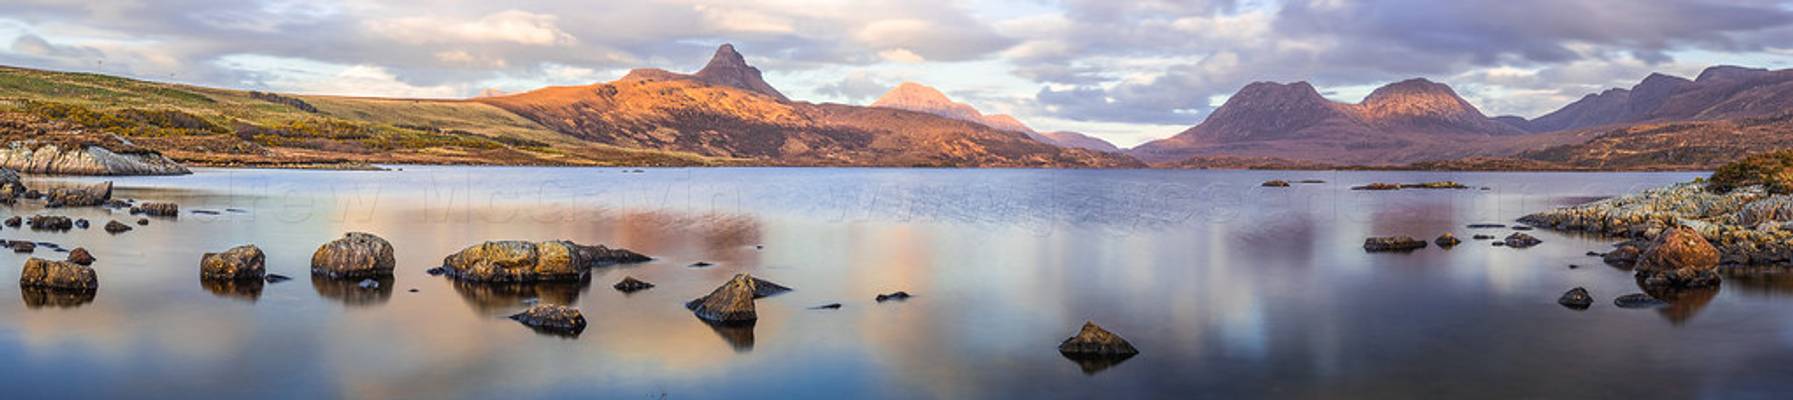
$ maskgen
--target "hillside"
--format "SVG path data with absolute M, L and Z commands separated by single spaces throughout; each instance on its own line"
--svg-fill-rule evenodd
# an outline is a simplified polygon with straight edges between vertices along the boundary
M 970 104 L 954 101 L 935 88 L 912 82 L 903 82 L 883 95 L 870 106 L 874 107 L 896 109 L 926 113 L 953 119 L 981 124 L 1000 131 L 1019 132 L 1036 141 L 1061 147 L 1091 150 L 1110 153 L 1119 153 L 1120 149 L 1104 140 L 1075 132 L 1040 133 L 1012 116 L 1005 114 L 986 115 Z

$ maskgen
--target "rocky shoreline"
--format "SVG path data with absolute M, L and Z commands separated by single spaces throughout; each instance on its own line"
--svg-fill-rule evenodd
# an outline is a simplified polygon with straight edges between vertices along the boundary
M 1695 181 L 1538 213 L 1519 218 L 1520 222 L 1539 227 L 1563 231 L 1584 232 L 1631 240 L 1619 245 L 1621 252 L 1626 247 L 1640 249 L 1677 227 L 1688 227 L 1712 244 L 1718 251 L 1720 264 L 1726 266 L 1786 266 L 1793 261 L 1793 196 L 1772 193 L 1760 186 L 1743 187 L 1723 194 L 1710 190 L 1706 181 Z

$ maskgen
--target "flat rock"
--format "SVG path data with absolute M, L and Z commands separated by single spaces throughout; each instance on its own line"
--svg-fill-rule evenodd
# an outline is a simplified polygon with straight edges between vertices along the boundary
M 86 207 L 99 206 L 111 199 L 113 184 L 109 181 L 87 185 L 54 188 L 45 194 L 46 207 Z
M 636 262 L 647 258 L 626 249 L 612 249 L 602 246 L 586 246 L 568 241 L 531 242 L 523 241 L 488 241 L 465 249 L 445 258 L 442 266 L 444 274 L 463 280 L 486 282 L 520 283 L 554 281 L 574 281 L 587 279 L 591 268 L 623 262 Z
M 27 221 L 32 230 L 66 231 L 73 228 L 73 219 L 63 216 L 34 215 Z
M 613 285 L 614 289 L 627 293 L 631 293 L 652 288 L 656 286 L 651 283 L 639 280 L 632 277 L 626 276 L 625 278 Z
M 1427 247 L 1427 243 L 1423 241 L 1406 236 L 1392 236 L 1388 237 L 1372 237 L 1365 240 L 1363 247 L 1366 252 L 1378 252 L 1411 251 Z
M 577 335 L 586 328 L 587 322 L 578 308 L 562 305 L 536 304 L 521 312 L 508 317 L 536 330 L 552 333 Z
M 1288 181 L 1282 180 L 1270 180 L 1262 183 L 1260 186 L 1265 187 L 1290 187 L 1291 185 Z
M 1628 309 L 1651 308 L 1665 307 L 1669 303 L 1642 293 L 1635 293 L 1618 297 L 1614 301 L 1615 306 Z
M 162 217 L 179 217 L 179 208 L 178 204 L 165 202 L 146 202 L 130 208 L 130 213 L 134 215 L 142 215 Z
M 1502 242 L 1508 247 L 1517 248 L 1527 248 L 1535 246 L 1542 243 L 1542 241 L 1524 233 L 1516 232 L 1506 237 Z
M 886 294 L 880 294 L 875 297 L 875 301 L 880 303 L 888 301 L 903 301 L 913 296 L 903 290 Z

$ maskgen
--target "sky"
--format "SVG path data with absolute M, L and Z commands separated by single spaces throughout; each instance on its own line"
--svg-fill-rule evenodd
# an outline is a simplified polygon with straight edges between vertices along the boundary
M 1691 78 L 1712 64 L 1793 69 L 1793 0 L 1281 0 L 965 0 L 559 0 L 537 1 L 443 0 L 0 0 L 0 64 L 99 73 L 210 86 L 313 94 L 445 98 L 471 97 L 489 89 L 512 93 L 550 85 L 579 85 L 615 80 L 634 67 L 654 67 L 689 72 L 701 67 L 719 43 L 732 43 L 779 89 L 794 100 L 864 105 L 902 81 L 923 82 L 987 113 L 1011 113 L 1040 131 L 1072 130 L 1100 137 L 1125 147 L 1173 135 L 1199 122 L 1232 93 L 1252 81 L 1309 81 L 1335 101 L 1355 102 L 1382 84 L 1419 76 L 1448 84 L 1489 115 L 1540 116 L 1590 93 L 1632 85 L 1654 71 Z

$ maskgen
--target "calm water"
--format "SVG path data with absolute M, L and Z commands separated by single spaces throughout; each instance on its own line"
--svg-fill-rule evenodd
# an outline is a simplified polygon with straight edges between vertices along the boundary
M 1448 251 L 1431 248 L 1411 254 L 1366 254 L 1360 247 L 1365 236 L 1404 234 L 1428 239 L 1447 230 L 1469 239 L 1468 223 L 1510 221 L 1529 212 L 1689 179 L 1696 174 L 786 169 L 653 169 L 637 174 L 605 169 L 407 167 L 389 172 L 203 170 L 192 176 L 117 179 L 116 197 L 180 202 L 184 209 L 243 210 L 160 221 L 116 237 L 97 228 L 107 217 L 101 208 L 51 211 L 97 221 L 93 230 L 46 234 L 6 228 L 0 236 L 88 247 L 97 257 L 101 288 L 93 299 L 36 300 L 13 285 L 0 285 L 0 319 L 0 383 L 9 397 L 390 398 L 953 398 L 1166 397 L 1392 398 L 1777 397 L 1793 389 L 1793 279 L 1732 278 L 1717 292 L 1662 310 L 1615 309 L 1612 298 L 1639 291 L 1628 275 L 1582 253 L 1609 247 L 1605 239 L 1536 231 L 1546 244 L 1521 251 L 1474 241 Z M 502 288 L 459 285 L 423 272 L 466 245 L 494 239 L 565 240 L 623 246 L 658 258 L 650 263 L 597 270 L 590 284 Z M 371 231 L 393 242 L 399 262 L 395 280 L 375 291 L 308 277 L 308 259 L 315 247 L 348 231 Z M 742 271 L 798 289 L 757 303 L 761 321 L 752 329 L 714 329 L 680 306 Z M 298 279 L 259 287 L 207 287 L 196 278 L 200 254 L 246 243 L 265 249 L 270 271 Z M 1054 349 L 1085 320 L 1094 320 L 1130 340 L 1143 354 L 1089 375 Z M 547 337 L 503 318 L 532 300 L 578 305 L 592 325 L 577 338 Z M 1452 179 L 1492 190 L 1352 192 L 1350 184 Z M 1590 288 L 1598 303 L 1581 313 L 1555 305 L 1556 297 L 1576 285 Z M 627 274 L 659 285 L 627 296 L 609 286 Z M 1324 179 L 1331 183 L 1264 190 L 1257 183 L 1269 179 Z M 906 302 L 874 303 L 875 294 L 900 290 L 917 295 Z M 22 266 L 27 256 L 4 253 L 0 263 Z M 44 212 L 23 204 L 6 213 L 28 215 Z M 17 280 L 15 267 L 0 269 L 0 279 Z M 838 301 L 840 310 L 807 309 Z M 63 256 L 40 247 L 37 257 Z

